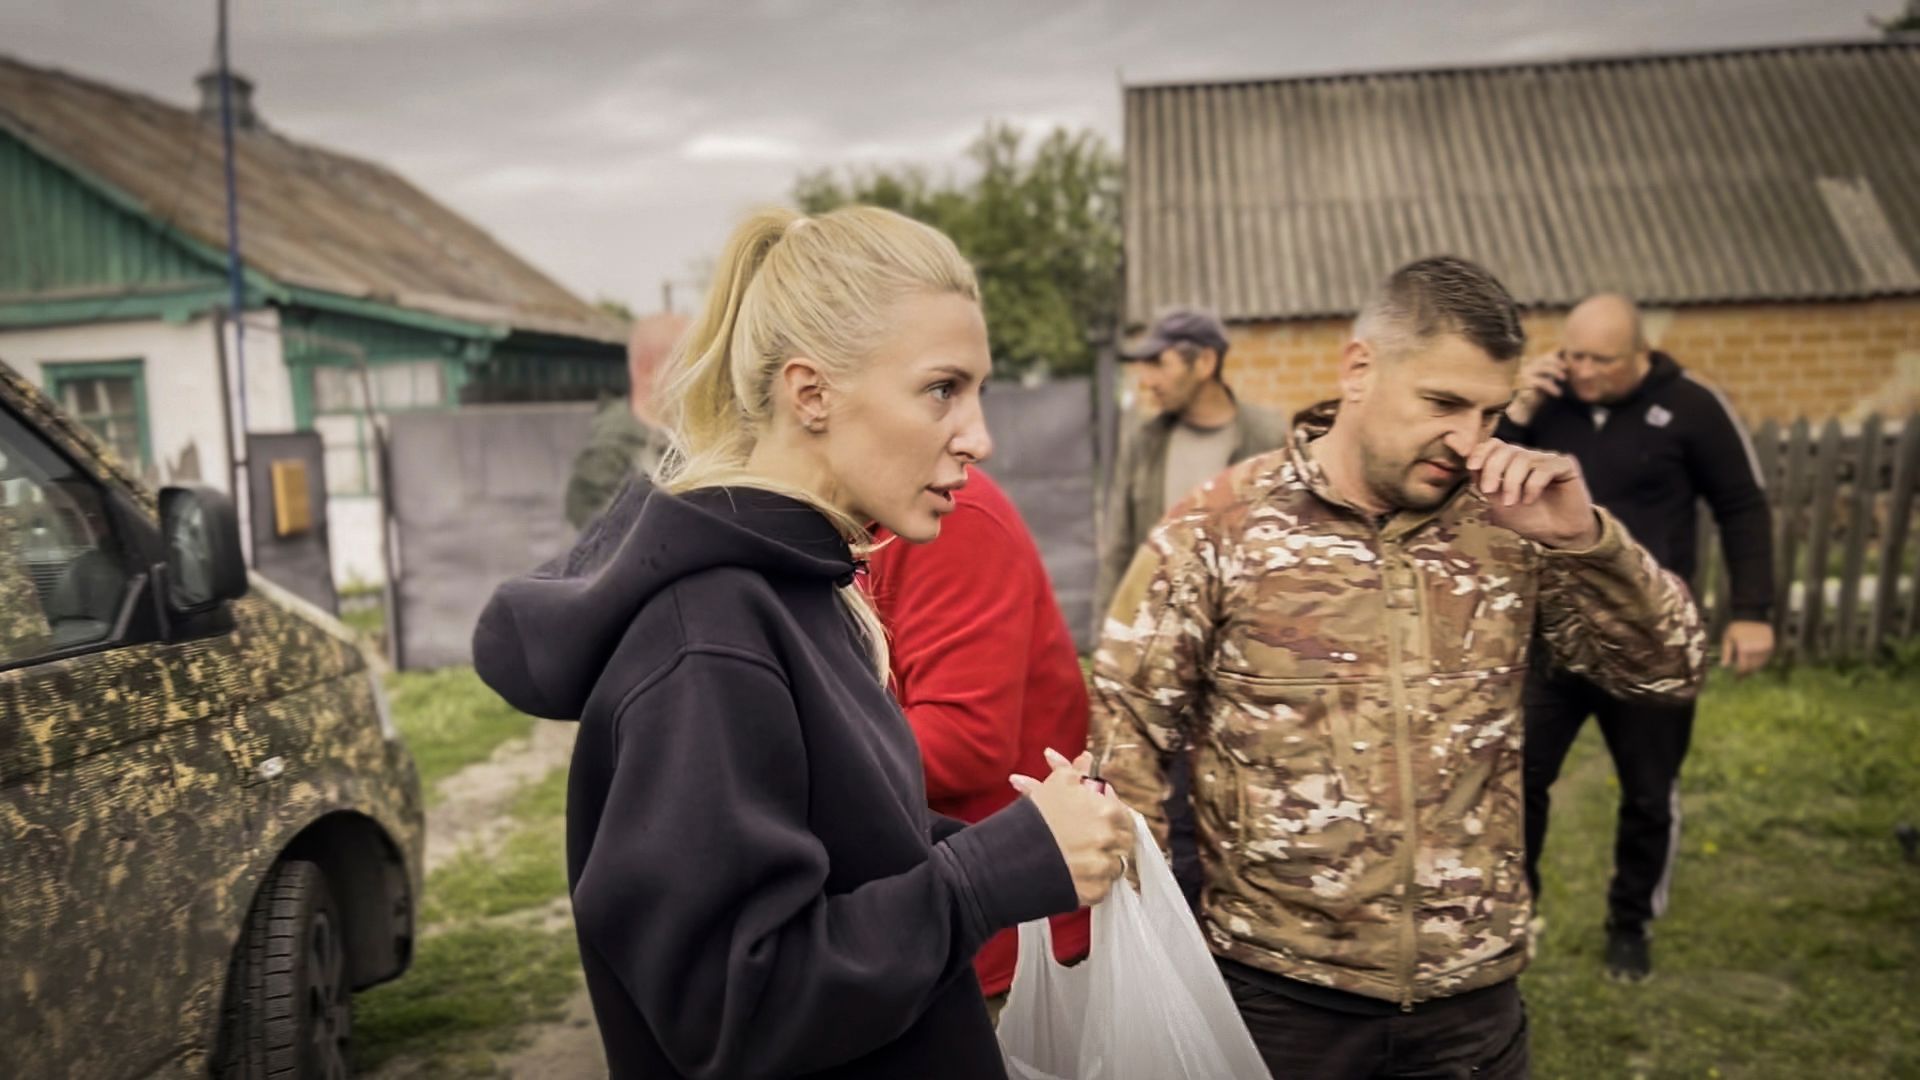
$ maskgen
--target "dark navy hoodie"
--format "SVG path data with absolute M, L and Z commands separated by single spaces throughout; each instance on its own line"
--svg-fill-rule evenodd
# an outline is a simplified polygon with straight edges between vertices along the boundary
M 1696 588 L 1697 503 L 1704 498 L 1717 520 L 1730 573 L 1732 618 L 1766 621 L 1773 603 L 1771 515 L 1757 456 L 1730 405 L 1719 392 L 1693 378 L 1667 354 L 1655 350 L 1648 375 L 1622 400 L 1606 406 L 1587 406 L 1570 393 L 1544 401 L 1527 428 L 1503 419 L 1497 435 L 1508 441 L 1571 455 L 1578 460 L 1594 501 L 1614 514 L 1659 563 Z
M 824 516 L 804 503 L 757 489 L 707 489 L 676 497 L 637 483 L 629 486 L 565 557 L 498 589 L 482 615 L 473 640 L 477 671 L 508 703 L 537 716 L 582 721 L 568 782 L 567 857 L 578 939 L 596 1016 L 614 1077 L 1003 1077 L 1003 1065 L 969 961 L 996 930 L 1076 907 L 1072 881 L 1044 819 L 1026 798 L 970 828 L 928 814 L 916 742 L 834 592 L 856 569 L 847 544 Z

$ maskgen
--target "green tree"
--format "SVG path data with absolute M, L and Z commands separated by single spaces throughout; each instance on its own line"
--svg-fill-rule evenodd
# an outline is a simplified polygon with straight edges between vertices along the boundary
M 1903 13 L 1890 19 L 1870 18 L 1870 22 L 1877 27 L 1886 35 L 1890 37 L 1902 34 L 1920 34 L 1920 0 L 1908 0 Z
M 1120 299 L 1120 165 L 1114 153 L 1096 132 L 1056 129 L 1026 152 L 1023 132 L 1007 124 L 991 123 L 967 151 L 976 171 L 969 179 L 934 181 L 923 167 L 823 170 L 800 176 L 793 195 L 802 211 L 817 214 L 848 203 L 864 203 L 896 210 L 946 231 L 976 268 L 981 286 L 997 374 L 1007 377 L 1037 372 L 1064 374 L 1091 371 L 1093 356 L 1089 335 L 1109 332 L 1117 322 Z
M 614 298 L 602 296 L 594 302 L 594 307 L 606 314 L 630 323 L 635 320 L 635 313 L 627 303 Z

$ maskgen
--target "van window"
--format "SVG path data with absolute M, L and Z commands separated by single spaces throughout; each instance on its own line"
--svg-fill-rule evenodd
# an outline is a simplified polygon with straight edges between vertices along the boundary
M 112 634 L 128 583 L 126 561 L 112 534 L 100 488 L 9 412 L 0 409 L 0 666 L 13 666 L 46 655 L 100 642 Z

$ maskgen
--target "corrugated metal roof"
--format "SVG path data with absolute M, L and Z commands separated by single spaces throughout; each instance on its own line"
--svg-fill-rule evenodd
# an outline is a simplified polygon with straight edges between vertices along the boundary
M 1920 292 L 1920 44 L 1874 42 L 1682 55 L 1625 57 L 1480 68 L 1129 87 L 1125 92 L 1127 309 L 1136 321 L 1174 303 L 1210 304 L 1231 320 L 1351 314 L 1383 275 L 1407 260 L 1444 251 L 1477 259 L 1493 269 L 1525 305 L 1564 305 L 1606 288 L 1658 303 L 1829 299 Z
M 478 228 L 382 166 L 294 141 L 265 128 L 235 132 L 243 257 L 250 266 L 282 284 L 368 299 L 427 313 L 533 331 L 619 342 L 624 326 L 573 295 Z M 117 191 L 149 214 L 210 247 L 224 249 L 226 232 L 219 128 L 196 113 L 76 76 L 0 57 L 0 126 L 55 161 Z

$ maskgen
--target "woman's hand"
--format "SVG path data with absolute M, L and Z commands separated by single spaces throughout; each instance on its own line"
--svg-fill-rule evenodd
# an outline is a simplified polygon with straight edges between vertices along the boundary
M 1045 782 L 1017 774 L 1009 778 L 1015 789 L 1032 799 L 1052 833 L 1069 870 L 1082 906 L 1091 906 L 1103 900 L 1124 871 L 1135 842 L 1133 820 L 1123 804 L 1110 792 L 1099 794 L 1085 783 L 1085 772 L 1091 765 L 1091 755 L 1084 753 L 1073 763 L 1050 749 L 1046 753 L 1053 770 Z

